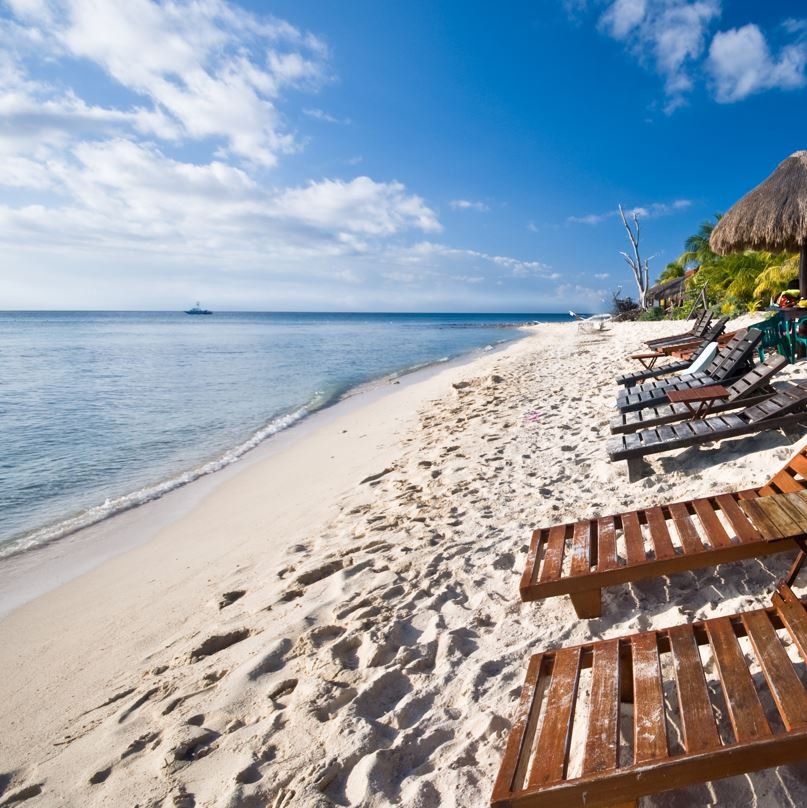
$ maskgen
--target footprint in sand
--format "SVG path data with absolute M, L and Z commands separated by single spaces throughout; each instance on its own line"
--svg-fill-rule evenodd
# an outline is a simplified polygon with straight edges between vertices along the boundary
M 211 636 L 190 652 L 189 657 L 190 662 L 193 663 L 218 653 L 233 645 L 246 639 L 251 635 L 251 631 L 246 628 L 241 628 L 236 630 L 217 635 Z

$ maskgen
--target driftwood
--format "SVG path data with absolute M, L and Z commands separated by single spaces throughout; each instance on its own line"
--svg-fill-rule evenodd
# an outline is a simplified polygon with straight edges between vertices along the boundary
M 633 212 L 632 219 L 635 230 L 631 228 L 621 204 L 617 207 L 633 249 L 633 257 L 623 251 L 619 251 L 632 270 L 639 292 L 639 305 L 642 310 L 647 309 L 647 294 L 649 287 L 649 258 L 641 259 L 639 250 L 640 226 L 637 212 Z

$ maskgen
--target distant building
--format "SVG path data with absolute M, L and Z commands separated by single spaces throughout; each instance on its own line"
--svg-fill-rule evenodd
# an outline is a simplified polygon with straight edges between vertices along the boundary
M 699 271 L 699 266 L 685 271 L 684 275 L 655 285 L 649 289 L 646 298 L 648 307 L 659 307 L 664 309 L 681 306 L 685 302 L 687 282 Z

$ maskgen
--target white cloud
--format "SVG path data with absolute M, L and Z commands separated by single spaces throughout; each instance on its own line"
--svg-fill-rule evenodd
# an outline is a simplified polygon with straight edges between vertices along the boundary
M 307 108 L 302 111 L 306 116 L 322 122 L 343 125 L 350 125 L 352 121 L 348 118 L 338 118 L 318 108 Z
M 610 276 L 609 273 L 595 273 L 593 277 L 599 280 L 604 280 L 608 278 Z
M 260 18 L 221 0 L 154 2 L 150 0 L 129 0 L 125 3 L 99 3 L 92 0 L 14 0 L 11 6 L 18 16 L 18 28 L 25 30 L 29 48 L 36 45 L 39 57 L 45 49 L 54 56 L 88 60 L 142 101 L 134 115 L 141 117 L 139 126 L 164 139 L 181 135 L 196 140 L 221 139 L 223 152 L 267 166 L 275 165 L 279 155 L 299 149 L 298 141 L 285 128 L 276 103 L 282 91 L 291 88 L 317 88 L 327 79 L 325 46 L 314 37 L 273 18 Z
M 488 205 L 479 201 L 473 201 L 462 199 L 449 201 L 451 208 L 458 210 L 472 210 L 478 212 L 488 212 L 490 209 Z
M 687 209 L 692 203 L 690 199 L 679 199 L 669 203 L 656 202 L 624 209 L 627 216 L 635 215 L 640 218 L 655 218 L 670 215 L 676 212 Z M 576 216 L 570 216 L 565 220 L 569 224 L 580 224 L 595 225 L 612 218 L 620 216 L 617 208 L 603 213 L 594 213 Z
M 349 182 L 334 180 L 313 182 L 302 188 L 287 189 L 277 200 L 277 213 L 321 228 L 341 230 L 370 235 L 391 235 L 401 230 L 414 227 L 424 231 L 439 231 L 441 227 L 434 213 L 428 208 L 420 197 L 407 194 L 404 186 L 399 182 L 379 183 L 363 175 Z
M 684 95 L 694 86 L 689 69 L 704 51 L 709 26 L 721 13 L 720 0 L 614 0 L 600 17 L 600 28 L 613 38 L 623 42 L 643 63 L 652 65 L 664 79 L 667 98 L 666 111 L 670 112 L 684 103 Z
M 367 252 L 377 239 L 411 231 L 434 232 L 441 225 L 420 197 L 408 193 L 401 183 L 383 183 L 362 176 L 351 181 L 323 180 L 298 188 L 277 190 L 261 186 L 244 169 L 215 160 L 204 165 L 173 160 L 152 146 L 115 138 L 109 141 L 80 143 L 61 158 L 50 160 L 46 169 L 27 159 L 0 164 L 0 183 L 30 189 L 45 187 L 67 201 L 0 207 L 0 238 L 4 243 L 27 242 L 35 232 L 39 248 L 92 246 L 100 250 L 126 248 L 162 254 L 218 256 L 220 262 L 251 256 L 253 262 L 269 256 L 297 259 L 320 255 L 344 255 Z
M 452 247 L 434 242 L 425 241 L 406 248 L 397 250 L 390 254 L 403 263 L 422 263 L 436 257 L 458 260 L 470 260 L 474 262 L 481 262 L 490 263 L 509 270 L 510 274 L 515 277 L 531 276 L 546 279 L 555 280 L 558 276 L 549 265 L 538 261 L 529 261 L 506 256 L 494 255 L 472 249 Z
M 773 88 L 785 90 L 803 87 L 807 81 L 805 77 L 805 65 L 807 61 L 807 50 L 803 44 L 785 46 L 780 52 L 778 58 L 774 58 L 763 34 L 755 24 L 748 25 L 716 34 L 709 49 L 708 68 L 714 82 L 716 99 L 723 104 L 741 100 L 752 94 Z
M 603 14 L 600 23 L 608 32 L 612 36 L 618 39 L 623 39 L 644 20 L 647 10 L 647 0 L 616 0 Z

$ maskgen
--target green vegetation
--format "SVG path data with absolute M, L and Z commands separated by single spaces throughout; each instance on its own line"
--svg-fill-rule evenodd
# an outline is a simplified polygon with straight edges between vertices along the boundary
M 760 251 L 749 251 L 721 256 L 713 252 L 709 246 L 709 237 L 719 218 L 701 224 L 697 233 L 687 239 L 684 252 L 666 267 L 657 281 L 662 282 L 684 275 L 687 269 L 700 268 L 686 283 L 686 301 L 681 308 L 687 311 L 704 290 L 707 303 L 724 314 L 736 315 L 745 312 L 763 309 L 784 290 L 797 284 L 798 274 L 798 255 Z M 678 312 L 669 312 L 674 318 Z

